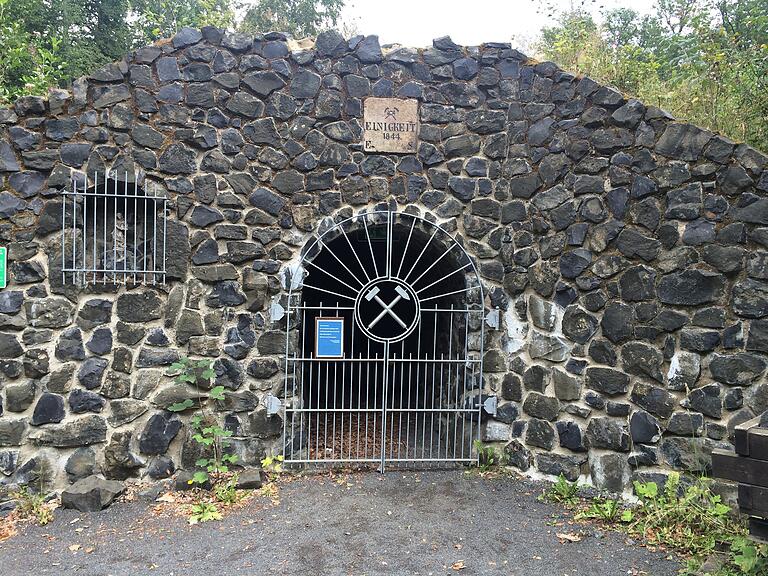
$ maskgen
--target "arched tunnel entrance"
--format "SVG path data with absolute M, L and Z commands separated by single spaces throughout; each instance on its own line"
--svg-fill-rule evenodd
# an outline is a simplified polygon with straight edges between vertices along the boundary
M 482 292 L 473 263 L 460 244 L 442 229 L 424 219 L 406 213 L 382 212 L 357 216 L 335 226 L 310 245 L 303 261 L 303 285 L 299 304 L 291 309 L 299 343 L 287 366 L 294 388 L 294 405 L 286 412 L 287 461 L 386 463 L 471 461 L 472 440 L 478 436 L 479 413 L 472 394 L 481 387 L 481 354 L 469 352 L 482 341 Z

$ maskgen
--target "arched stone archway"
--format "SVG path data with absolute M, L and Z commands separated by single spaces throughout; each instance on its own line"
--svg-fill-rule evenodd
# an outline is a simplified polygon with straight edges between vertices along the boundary
M 386 465 L 420 464 L 424 465 L 474 461 L 473 442 L 480 437 L 484 308 L 483 288 L 473 259 L 458 241 L 431 219 L 420 215 L 415 205 L 404 211 L 368 209 L 334 224 L 309 241 L 298 264 L 291 267 L 292 279 L 287 296 L 286 347 L 286 374 L 287 406 L 284 414 L 287 463 L 375 463 L 383 470 Z M 322 351 L 326 338 L 336 339 L 335 351 Z M 339 332 L 323 335 L 324 323 L 334 324 Z

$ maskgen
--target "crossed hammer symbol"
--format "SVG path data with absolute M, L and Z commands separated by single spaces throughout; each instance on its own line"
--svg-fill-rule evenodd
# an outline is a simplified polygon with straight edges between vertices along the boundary
M 364 296 L 367 301 L 376 300 L 383 308 L 380 314 L 368 325 L 368 329 L 370 329 L 382 319 L 388 313 L 404 329 L 408 327 L 392 309 L 401 299 L 410 300 L 410 297 L 407 291 L 399 285 L 394 288 L 398 295 L 387 305 L 378 295 L 380 291 L 379 287 L 374 287 Z

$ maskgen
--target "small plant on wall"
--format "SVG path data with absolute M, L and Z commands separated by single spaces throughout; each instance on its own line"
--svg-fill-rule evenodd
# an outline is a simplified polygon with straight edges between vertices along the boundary
M 235 500 L 234 487 L 237 480 L 230 473 L 230 466 L 237 462 L 237 455 L 229 453 L 232 432 L 225 429 L 220 425 L 210 406 L 209 401 L 225 401 L 225 388 L 221 386 L 213 386 L 215 375 L 212 360 L 192 360 L 188 358 L 183 358 L 170 366 L 170 373 L 178 384 L 190 384 L 203 388 L 210 388 L 207 399 L 202 397 L 196 400 L 188 399 L 170 406 L 167 410 L 180 413 L 197 407 L 197 412 L 190 421 L 193 432 L 192 439 L 202 447 L 204 456 L 195 461 L 197 468 L 189 482 L 200 487 L 210 486 L 219 501 L 228 504 Z M 220 519 L 220 515 L 214 502 L 201 502 L 193 506 L 190 522 L 194 523 Z

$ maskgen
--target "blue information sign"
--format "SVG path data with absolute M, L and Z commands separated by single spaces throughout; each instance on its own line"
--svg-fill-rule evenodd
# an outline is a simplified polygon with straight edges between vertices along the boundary
M 343 357 L 344 318 L 338 317 L 317 317 L 316 322 L 316 357 L 321 358 L 339 358 Z

